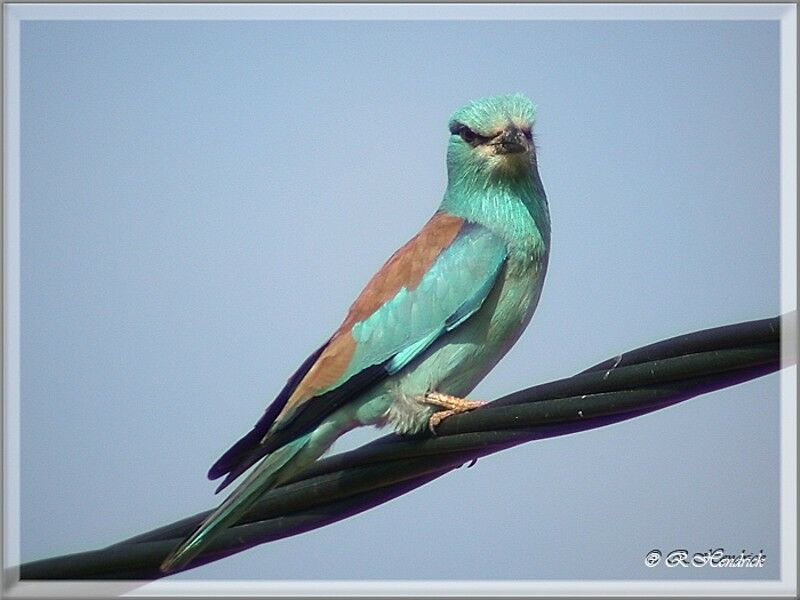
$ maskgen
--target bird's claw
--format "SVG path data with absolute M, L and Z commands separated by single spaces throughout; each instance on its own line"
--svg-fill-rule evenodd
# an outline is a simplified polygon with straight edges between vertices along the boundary
M 425 402 L 447 409 L 433 413 L 429 419 L 428 427 L 432 434 L 437 435 L 435 428 L 445 419 L 456 414 L 467 412 L 484 405 L 484 401 L 473 401 L 437 392 L 428 392 L 425 396 Z
M 428 427 L 432 434 L 437 435 L 435 428 L 441 423 L 441 421 L 450 416 L 457 414 L 457 410 L 449 409 L 451 410 L 439 411 L 433 414 L 429 419 Z

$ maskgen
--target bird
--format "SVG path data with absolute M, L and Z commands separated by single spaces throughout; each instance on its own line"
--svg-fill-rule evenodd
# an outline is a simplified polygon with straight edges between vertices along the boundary
M 450 115 L 446 158 L 447 184 L 440 206 L 418 232 L 383 264 L 351 305 L 340 327 L 299 366 L 254 426 L 213 464 L 208 473 L 209 479 L 223 478 L 217 493 L 252 468 L 239 486 L 160 564 L 165 575 L 186 567 L 222 532 L 235 524 L 266 491 L 297 475 L 325 453 L 337 438 L 354 428 L 364 426 L 388 426 L 400 434 L 434 433 L 445 418 L 481 407 L 482 402 L 465 398 L 515 343 L 529 323 L 541 295 L 549 258 L 551 229 L 548 203 L 539 173 L 533 130 L 537 108 L 527 96 L 516 93 L 479 98 L 464 105 Z

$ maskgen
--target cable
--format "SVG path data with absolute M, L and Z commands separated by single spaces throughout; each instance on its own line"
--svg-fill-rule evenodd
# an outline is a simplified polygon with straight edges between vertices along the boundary
M 614 357 L 573 376 L 512 393 L 471 412 L 454 416 L 442 422 L 435 437 L 426 434 L 412 437 L 391 434 L 354 450 L 320 460 L 292 481 L 268 492 L 237 525 L 220 535 L 188 568 L 211 562 L 259 544 L 294 535 L 338 521 L 388 501 L 429 482 L 470 461 L 522 443 L 583 431 L 640 416 L 707 392 L 741 383 L 781 369 L 781 334 L 796 340 L 796 311 L 783 316 L 710 329 L 668 339 Z M 24 563 L 20 568 L 21 579 L 153 580 L 163 576 L 158 568 L 165 555 L 198 525 L 206 511 L 123 541 L 103 549 Z M 796 353 L 783 357 L 783 366 L 796 362 Z

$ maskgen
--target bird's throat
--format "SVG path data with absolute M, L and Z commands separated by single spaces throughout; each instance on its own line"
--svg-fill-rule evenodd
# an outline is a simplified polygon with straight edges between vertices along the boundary
M 454 177 L 452 172 L 441 206 L 441 210 L 480 224 L 498 233 L 513 243 L 529 243 L 531 238 L 547 247 L 550 239 L 550 220 L 546 197 L 535 165 L 530 165 L 530 169 L 519 173 L 509 173 L 497 172 L 490 177 L 480 173 L 464 173 Z

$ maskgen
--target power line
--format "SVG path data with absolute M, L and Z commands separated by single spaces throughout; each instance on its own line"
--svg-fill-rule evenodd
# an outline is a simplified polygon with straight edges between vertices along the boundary
M 318 461 L 294 480 L 268 492 L 236 526 L 221 534 L 188 568 L 211 562 L 259 544 L 291 536 L 338 521 L 395 498 L 473 460 L 525 442 L 564 435 L 630 419 L 703 394 L 769 374 L 796 362 L 796 312 L 777 317 L 714 328 L 661 341 L 614 357 L 573 376 L 522 390 L 498 399 L 473 412 L 453 416 L 440 424 L 436 436 L 403 437 L 392 434 L 353 450 Z M 102 549 L 30 562 L 20 566 L 20 580 L 56 579 L 65 580 L 152 580 L 163 576 L 158 567 L 166 555 L 209 513 L 205 511 Z M 791 352 L 781 357 L 781 334 L 792 341 Z

